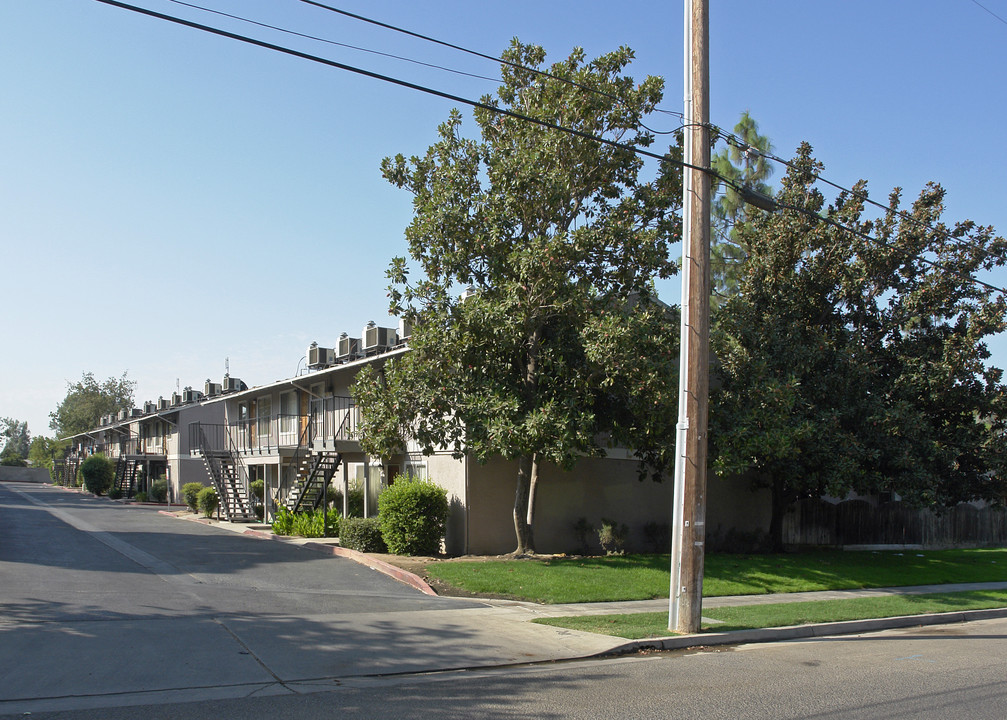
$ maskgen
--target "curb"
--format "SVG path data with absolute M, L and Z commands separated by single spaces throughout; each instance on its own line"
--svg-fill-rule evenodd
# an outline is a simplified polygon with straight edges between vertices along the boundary
M 346 558 L 386 575 L 428 595 L 438 596 L 436 592 L 420 577 L 408 571 L 352 549 L 315 542 L 297 542 L 285 537 L 258 530 L 244 529 L 240 534 L 261 539 L 277 541 L 329 555 Z M 211 525 L 211 521 L 204 518 L 194 517 L 181 517 L 165 510 L 158 510 L 160 514 L 179 519 Z
M 628 642 L 593 656 L 600 657 L 633 653 L 645 650 L 674 650 L 727 645 L 758 643 L 865 633 L 890 629 L 959 623 L 1007 617 L 1007 608 L 993 608 L 989 609 L 871 619 L 771 628 L 718 632 L 637 640 Z

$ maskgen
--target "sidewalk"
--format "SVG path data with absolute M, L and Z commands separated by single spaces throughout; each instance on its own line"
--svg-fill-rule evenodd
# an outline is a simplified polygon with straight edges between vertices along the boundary
M 621 638 L 561 629 L 568 642 L 567 649 L 586 657 L 629 653 L 647 649 L 669 650 L 693 647 L 776 641 L 870 632 L 896 628 L 955 623 L 976 620 L 1007 617 L 1007 608 L 997 609 L 918 615 L 749 630 L 704 633 L 629 641 Z M 549 605 L 523 601 L 488 598 L 464 598 L 466 602 L 478 602 L 486 607 L 452 611 L 469 620 L 508 634 L 519 632 L 518 628 L 538 618 L 668 611 L 668 598 L 636 601 L 554 604 Z M 948 584 L 862 589 L 714 597 L 702 599 L 704 608 L 803 602 L 819 600 L 837 600 L 869 597 L 986 590 L 1007 590 L 1007 581 L 999 582 Z M 429 594 L 436 594 L 423 579 L 408 571 L 372 556 L 339 547 L 336 540 L 325 538 L 314 539 L 274 536 L 267 525 L 238 524 L 215 520 L 208 521 L 185 510 L 170 512 L 161 513 L 193 521 L 209 523 L 234 532 L 300 545 L 308 549 L 349 558 L 395 578 Z M 572 655 L 564 654 L 552 659 L 570 659 Z M 544 630 L 547 626 L 533 625 Z

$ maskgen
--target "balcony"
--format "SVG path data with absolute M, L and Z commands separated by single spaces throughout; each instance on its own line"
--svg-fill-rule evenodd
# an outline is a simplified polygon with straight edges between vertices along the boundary
M 357 449 L 359 418 L 359 411 L 351 397 L 332 397 L 310 401 L 309 415 L 273 414 L 243 419 L 227 424 L 190 423 L 190 454 L 199 454 L 200 432 L 209 449 L 225 450 L 229 448 L 234 452 L 244 455 L 272 455 L 297 448 L 303 437 L 313 449 Z

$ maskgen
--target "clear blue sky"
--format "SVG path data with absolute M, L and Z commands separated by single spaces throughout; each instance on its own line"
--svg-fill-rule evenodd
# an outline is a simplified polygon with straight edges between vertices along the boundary
M 0 415 L 27 420 L 32 434 L 48 434 L 48 414 L 65 395 L 66 383 L 91 370 L 99 379 L 129 371 L 140 402 L 223 375 L 226 356 L 232 373 L 254 386 L 293 375 L 311 340 L 331 347 L 342 330 L 356 337 L 369 319 L 388 326 L 384 271 L 391 256 L 404 253 L 403 229 L 411 217 L 411 197 L 383 182 L 377 166 L 386 155 L 422 153 L 452 106 L 446 101 L 85 0 L 4 0 L 0 5 L 0 283 L 6 303 L 0 369 Z M 847 186 L 864 177 L 879 200 L 898 185 L 912 198 L 931 179 L 949 191 L 947 221 L 969 218 L 1007 232 L 1007 207 L 1001 198 L 1007 149 L 1001 140 L 1006 90 L 1007 26 L 971 0 L 772 0 L 714 0 L 711 20 L 712 118 L 728 128 L 748 109 L 785 158 L 804 140 L 811 142 L 828 178 Z M 596 0 L 410 1 L 330 0 L 332 5 L 496 55 L 515 37 L 543 45 L 555 60 L 579 44 L 592 56 L 625 44 L 638 53 L 631 74 L 666 77 L 665 109 L 682 109 L 682 3 Z M 496 65 L 380 29 L 291 0 L 194 0 L 201 5 L 329 39 L 493 77 Z M 189 18 L 470 97 L 492 91 L 494 84 L 256 28 L 162 0 L 135 0 L 144 7 Z M 1007 344 L 999 339 L 991 345 L 997 366 L 1007 363 Z M 985 8 L 1007 19 L 1007 0 L 982 0 Z M 663 288 L 669 301 L 679 302 L 675 283 Z M 672 128 L 674 119 L 655 117 L 652 124 Z M 987 278 L 1003 286 L 1007 272 Z

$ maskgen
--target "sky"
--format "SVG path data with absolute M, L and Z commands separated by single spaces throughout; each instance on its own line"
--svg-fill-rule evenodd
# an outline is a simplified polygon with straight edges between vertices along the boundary
M 27 421 L 32 435 L 49 434 L 49 414 L 85 371 L 99 379 L 126 374 L 137 383 L 136 404 L 223 377 L 225 367 L 252 387 L 295 375 L 312 340 L 331 348 L 342 331 L 357 338 L 367 321 L 394 328 L 387 311 L 385 271 L 391 258 L 406 253 L 403 231 L 412 217 L 411 196 L 383 181 L 378 167 L 383 156 L 423 154 L 453 106 L 450 101 L 87 0 L 3 0 L 0 4 L 0 291 L 6 299 L 0 355 L 0 415 Z M 945 221 L 971 219 L 1007 233 L 1007 205 L 1001 196 L 1007 148 L 1000 140 L 1007 101 L 1007 0 L 771 0 L 713 0 L 711 11 L 711 120 L 729 129 L 747 109 L 782 157 L 791 157 L 801 141 L 811 142 L 829 180 L 848 187 L 864 177 L 875 199 L 884 200 L 896 185 L 911 199 L 931 180 L 947 188 Z M 682 111 L 683 3 L 639 0 L 515 0 L 493 3 L 464 0 L 326 0 L 333 6 L 491 55 L 498 55 L 514 37 L 541 45 L 555 61 L 579 45 L 591 58 L 626 44 L 637 53 L 629 74 L 665 77 L 664 109 Z M 135 4 L 474 99 L 493 91 L 498 84 L 340 46 L 351 45 L 493 78 L 499 65 L 292 0 L 193 0 L 193 4 L 326 40 L 309 40 L 165 0 L 135 0 Z M 1007 340 L 996 337 L 990 344 L 995 366 L 1007 365 Z M 657 115 L 648 124 L 658 129 L 675 129 L 675 117 Z M 677 283 L 659 287 L 665 301 L 679 302 Z M 1007 270 L 983 278 L 1001 286 L 1007 285 Z

